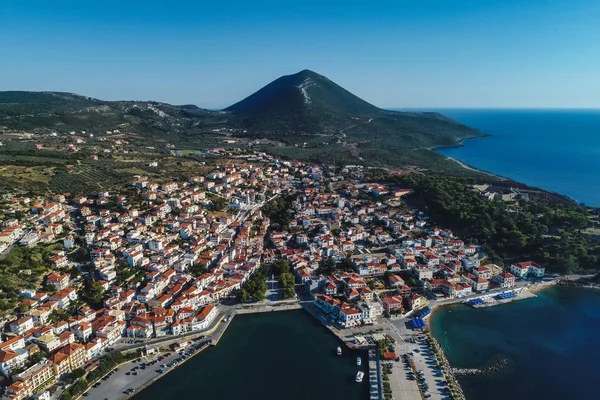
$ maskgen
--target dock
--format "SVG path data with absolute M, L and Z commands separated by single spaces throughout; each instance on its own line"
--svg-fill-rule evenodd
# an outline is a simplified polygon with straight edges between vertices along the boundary
M 368 354 L 369 383 L 370 387 L 369 392 L 370 400 L 378 400 L 382 399 L 383 393 L 381 374 L 377 351 L 374 349 L 369 349 Z
M 486 295 L 469 300 L 463 303 L 471 306 L 475 308 L 485 308 L 499 305 L 506 304 L 516 301 L 537 297 L 537 295 L 529 290 L 521 289 L 515 290 L 509 290 L 502 293 L 490 295 Z

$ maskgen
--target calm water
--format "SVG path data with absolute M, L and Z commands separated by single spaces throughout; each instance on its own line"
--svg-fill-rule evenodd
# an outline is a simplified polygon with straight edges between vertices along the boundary
M 192 399 L 258 399 L 262 400 L 301 399 L 367 399 L 369 391 L 366 353 L 354 352 L 345 349 L 342 357 L 334 353 L 341 342 L 303 310 L 236 316 L 217 346 L 205 350 L 136 396 L 135 400 Z M 365 378 L 360 385 L 353 380 L 360 367 L 365 373 Z M 356 366 L 356 359 L 359 355 L 363 357 L 362 367 Z
M 476 128 L 493 136 L 490 137 L 466 140 L 463 147 L 440 149 L 441 153 L 458 159 L 474 167 L 497 174 L 534 186 L 568 195 L 579 202 L 583 202 L 589 205 L 600 206 L 600 110 L 448 110 L 438 111 L 465 124 Z
M 460 304 L 444 308 L 434 314 L 432 322 L 433 333 L 445 350 L 450 361 L 455 367 L 472 368 L 480 367 L 499 355 L 509 358 L 509 366 L 500 373 L 490 376 L 464 376 L 459 378 L 469 400 L 532 399 L 600 399 L 599 387 L 600 337 L 600 291 L 569 288 L 552 288 L 537 294 L 538 298 L 515 302 L 505 305 L 483 309 L 475 309 Z

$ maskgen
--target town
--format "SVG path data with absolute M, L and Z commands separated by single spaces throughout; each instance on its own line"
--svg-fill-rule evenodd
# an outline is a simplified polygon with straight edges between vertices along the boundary
M 503 268 L 487 262 L 486 254 L 476 245 L 465 243 L 450 230 L 433 225 L 424 211 L 408 205 L 412 189 L 368 181 L 366 169 L 358 166 L 330 167 L 280 160 L 265 153 L 250 151 L 240 155 L 217 149 L 204 164 L 211 164 L 209 173 L 158 184 L 141 175 L 118 191 L 83 194 L 55 193 L 46 197 L 13 197 L 7 202 L 0 240 L 2 263 L 14 262 L 24 283 L 15 294 L 4 289 L 4 329 L 0 350 L 0 371 L 5 378 L 3 400 L 50 399 L 50 388 L 98 367 L 97 360 L 120 344 L 180 336 L 213 328 L 234 304 L 262 304 L 278 302 L 309 302 L 313 314 L 323 323 L 340 330 L 378 324 L 387 319 L 423 317 L 433 304 L 451 301 L 480 302 L 487 296 L 506 297 L 509 292 L 545 275 L 544 267 L 526 260 Z

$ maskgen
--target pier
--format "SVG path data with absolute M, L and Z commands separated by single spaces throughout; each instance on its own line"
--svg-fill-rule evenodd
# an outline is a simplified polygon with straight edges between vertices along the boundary
M 370 396 L 370 400 L 381 400 L 383 397 L 383 389 L 382 384 L 381 373 L 377 351 L 374 349 L 369 349 L 368 354 L 369 381 L 370 388 L 369 390 Z

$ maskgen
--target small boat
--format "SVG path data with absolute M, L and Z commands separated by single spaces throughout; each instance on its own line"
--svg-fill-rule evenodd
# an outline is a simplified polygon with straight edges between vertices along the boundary
M 364 372 L 360 371 L 359 371 L 356 376 L 355 381 L 358 383 L 362 382 L 364 376 Z
M 361 357 L 357 357 L 357 366 L 361 366 L 362 362 Z
M 340 346 L 338 346 L 337 349 L 337 355 L 342 355 L 342 350 Z

